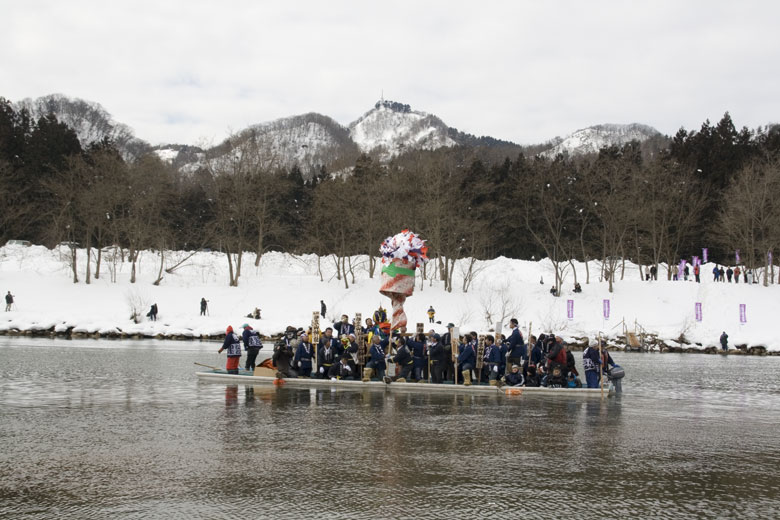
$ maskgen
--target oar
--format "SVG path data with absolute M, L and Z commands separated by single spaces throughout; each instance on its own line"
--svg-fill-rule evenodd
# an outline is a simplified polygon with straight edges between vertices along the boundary
M 215 370 L 221 370 L 221 368 L 216 367 L 200 363 L 196 362 L 194 362 L 195 365 L 204 367 L 209 368 Z

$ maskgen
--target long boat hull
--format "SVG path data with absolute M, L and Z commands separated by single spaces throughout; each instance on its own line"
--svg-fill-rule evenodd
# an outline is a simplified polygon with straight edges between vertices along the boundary
M 360 381 L 342 380 L 333 381 L 326 379 L 296 378 L 282 379 L 284 387 L 295 388 L 311 388 L 357 390 L 369 390 L 397 392 L 407 392 L 425 394 L 451 394 L 519 396 L 526 395 L 597 397 L 613 395 L 615 390 L 611 387 L 602 389 L 576 388 L 516 387 L 497 387 L 486 385 L 476 385 L 468 386 L 448 384 L 406 383 L 387 383 L 376 381 L 364 382 Z M 205 371 L 196 373 L 197 377 L 203 381 L 231 384 L 268 385 L 280 384 L 275 377 L 265 376 L 227 374 L 223 371 Z

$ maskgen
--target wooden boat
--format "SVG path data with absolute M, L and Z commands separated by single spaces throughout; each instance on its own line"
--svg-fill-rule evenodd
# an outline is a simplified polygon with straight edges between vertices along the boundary
M 519 396 L 526 395 L 594 397 L 609 396 L 614 395 L 614 387 L 605 385 L 603 395 L 601 389 L 575 388 L 517 387 L 498 387 L 487 385 L 475 385 L 469 386 L 446 384 L 414 383 L 410 382 L 400 383 L 386 383 L 379 381 L 366 382 L 350 380 L 340 380 L 301 378 L 286 378 L 278 381 L 274 375 L 254 375 L 249 372 L 242 371 L 238 374 L 228 374 L 223 370 L 195 372 L 200 381 L 229 384 L 264 385 L 274 385 L 297 389 L 306 388 L 311 388 L 349 390 L 371 390 L 389 392 L 407 392 L 425 394 L 450 394 Z

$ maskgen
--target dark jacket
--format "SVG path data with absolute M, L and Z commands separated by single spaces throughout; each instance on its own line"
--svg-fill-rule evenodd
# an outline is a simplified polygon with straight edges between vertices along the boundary
M 476 352 L 473 345 L 470 343 L 465 344 L 459 347 L 458 363 L 461 365 L 469 364 L 473 367 L 477 366 L 476 365 Z
M 441 342 L 437 340 L 437 342 L 429 347 L 429 355 L 432 362 L 441 362 L 445 361 L 446 354 L 443 346 Z
M 252 348 L 262 349 L 262 344 L 258 332 L 250 329 L 249 328 L 245 328 L 242 334 L 242 337 L 245 349 L 247 350 L 251 347 Z
M 413 359 L 408 347 L 405 345 L 401 345 L 398 349 L 395 356 L 393 358 L 393 362 L 401 366 L 413 363 Z
M 508 349 L 510 358 L 518 358 L 527 359 L 527 351 L 522 334 L 517 326 L 515 327 L 510 335 Z
M 231 332 L 226 334 L 221 350 L 227 350 L 227 357 L 241 357 L 241 346 L 239 337 L 233 332 Z
M 297 367 L 299 362 L 302 369 L 312 369 L 312 361 L 314 353 L 314 350 L 310 342 L 305 342 L 301 341 L 298 346 L 293 360 L 293 365 Z

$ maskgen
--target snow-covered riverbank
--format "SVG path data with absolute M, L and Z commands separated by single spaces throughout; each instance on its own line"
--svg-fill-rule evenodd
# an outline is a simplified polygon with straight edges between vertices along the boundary
M 256 268 L 253 254 L 246 254 L 238 287 L 229 287 L 225 254 L 199 251 L 171 274 L 166 274 L 159 286 L 152 285 L 159 271 L 159 254 L 144 251 L 139 258 L 137 283 L 130 284 L 130 263 L 112 262 L 104 256 L 100 279 L 84 284 L 84 250 L 79 251 L 79 283 L 74 284 L 67 260 L 68 249 L 8 245 L 0 248 L 0 290 L 15 295 L 14 309 L 2 315 L 0 331 L 51 331 L 82 334 L 196 337 L 223 335 L 226 326 L 240 327 L 246 321 L 266 336 L 280 333 L 287 325 L 306 326 L 323 299 L 327 305 L 327 324 L 346 312 L 352 319 L 356 311 L 368 318 L 379 305 L 389 308 L 389 300 L 379 294 L 379 275 L 369 279 L 364 258 L 355 259 L 355 282 L 348 289 L 334 276 L 335 268 L 332 258 L 323 258 L 320 263 L 324 281 L 320 281 L 316 255 L 295 256 L 268 252 Z M 573 294 L 573 273 L 569 270 L 560 298 L 548 293 L 554 276 L 550 263 L 500 258 L 477 263 L 478 273 L 467 294 L 461 291 L 462 276 L 456 266 L 453 293 L 445 292 L 442 282 L 417 280 L 415 293 L 405 305 L 410 324 L 427 321 L 426 311 L 430 305 L 436 309 L 436 322 L 430 327 L 442 332 L 449 321 L 465 330 L 488 331 L 500 318 L 518 317 L 525 335 L 530 322 L 535 333 L 553 331 L 570 340 L 581 337 L 595 337 L 599 331 L 613 338 L 623 333 L 622 320 L 632 332 L 636 323 L 670 345 L 682 335 L 698 348 L 717 346 L 721 332 L 728 332 L 730 345 L 764 346 L 771 351 L 780 351 L 780 332 L 775 324 L 780 306 L 780 285 L 713 283 L 710 264 L 704 264 L 702 282 L 640 281 L 637 266 L 626 264 L 625 280 L 617 281 L 611 294 L 605 282 L 598 282 L 598 264 L 590 262 L 590 283 L 586 285 L 584 264 L 574 263 L 584 292 Z M 154 302 L 159 306 L 158 322 L 145 317 L 137 324 L 130 320 L 132 300 L 145 314 Z M 199 316 L 200 298 L 208 299 L 209 316 Z M 167 265 L 173 265 L 187 253 L 167 253 Z M 261 321 L 245 318 L 256 306 L 263 310 Z M 610 318 L 603 319 L 604 299 L 609 300 Z M 740 323 L 740 304 L 746 304 L 746 323 Z M 701 302 L 702 320 L 696 321 L 695 303 Z M 569 320 L 567 301 L 573 300 L 573 318 Z M 112 282 L 110 269 L 115 271 L 116 282 Z

